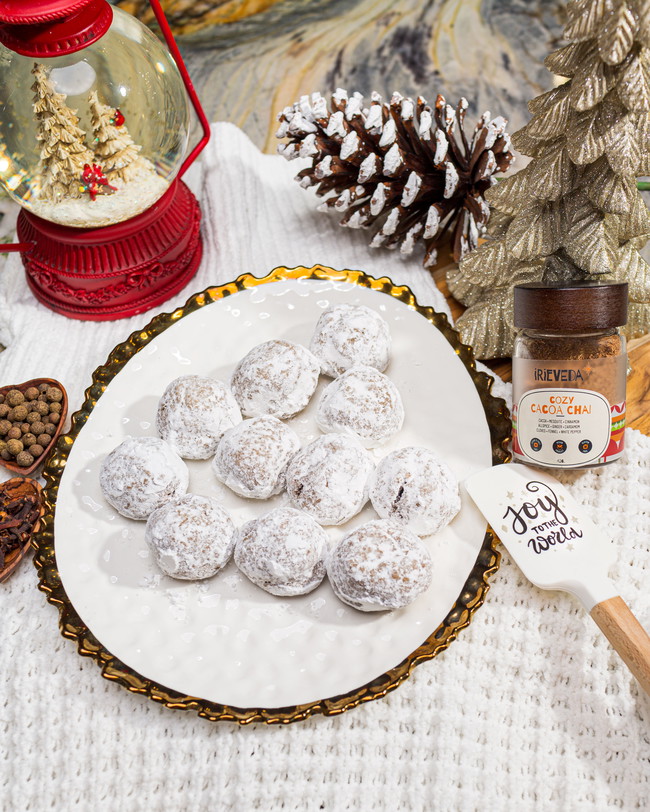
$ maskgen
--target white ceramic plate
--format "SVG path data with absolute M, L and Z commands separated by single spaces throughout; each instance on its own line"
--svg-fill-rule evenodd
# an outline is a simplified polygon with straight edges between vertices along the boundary
M 307 344 L 319 315 L 329 305 L 343 302 L 364 304 L 377 310 L 389 323 L 393 339 L 393 356 L 387 373 L 402 393 L 406 412 L 404 428 L 393 441 L 375 454 L 376 458 L 405 445 L 422 444 L 439 453 L 460 480 L 492 464 L 490 435 L 482 404 L 470 375 L 446 339 L 429 321 L 397 299 L 363 287 L 329 279 L 296 279 L 261 285 L 202 307 L 164 331 L 135 355 L 111 381 L 73 444 L 59 487 L 55 518 L 56 560 L 64 588 L 80 617 L 106 649 L 141 675 L 178 692 L 237 707 L 275 708 L 312 702 L 350 692 L 395 667 L 425 641 L 452 608 L 475 562 L 486 532 L 485 521 L 465 495 L 460 513 L 442 533 L 424 540 L 434 558 L 434 576 L 431 588 L 406 609 L 390 613 L 361 613 L 339 602 L 326 581 L 310 595 L 287 599 L 272 596 L 247 581 L 231 562 L 224 571 L 203 582 L 180 582 L 161 575 L 150 558 L 144 539 L 144 524 L 121 517 L 103 500 L 98 483 L 99 467 L 106 454 L 127 436 L 155 435 L 154 418 L 158 399 L 169 382 L 181 374 L 196 373 L 227 381 L 236 362 L 253 346 L 271 338 L 283 338 Z M 191 492 L 219 497 L 238 525 L 287 501 L 285 493 L 265 503 L 236 497 L 212 477 L 209 461 L 189 462 Z M 310 407 L 290 422 L 305 444 L 319 434 L 314 418 L 316 401 L 328 380 L 323 377 Z M 370 505 L 347 525 L 329 530 L 332 540 L 361 523 L 376 517 Z

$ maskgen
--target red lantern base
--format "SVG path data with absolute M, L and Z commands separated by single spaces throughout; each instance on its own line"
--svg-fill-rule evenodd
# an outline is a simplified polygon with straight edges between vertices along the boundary
M 115 225 L 93 229 L 80 229 L 56 225 L 23 210 L 18 218 L 17 233 L 20 243 L 33 243 L 33 247 L 22 256 L 28 283 L 38 300 L 56 312 L 75 319 L 102 321 L 130 317 L 160 305 L 183 288 L 197 271 L 202 255 L 200 232 L 201 214 L 197 200 L 184 183 L 176 180 L 159 201 L 140 215 Z

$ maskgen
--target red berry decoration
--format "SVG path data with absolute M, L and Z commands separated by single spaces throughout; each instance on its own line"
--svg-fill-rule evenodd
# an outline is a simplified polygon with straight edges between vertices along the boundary
M 119 109 L 115 109 L 114 117 L 111 119 L 111 123 L 116 127 L 122 127 L 125 122 L 125 118 Z
M 103 172 L 102 167 L 98 164 L 85 164 L 81 180 L 82 185 L 84 189 L 89 195 L 93 202 L 99 194 L 109 194 L 117 190 L 117 187 L 112 186 L 108 181 Z

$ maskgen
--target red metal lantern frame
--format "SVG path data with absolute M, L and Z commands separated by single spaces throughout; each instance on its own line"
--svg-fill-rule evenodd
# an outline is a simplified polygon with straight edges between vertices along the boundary
M 202 256 L 199 203 L 181 178 L 210 140 L 210 127 L 159 0 L 149 0 L 159 27 L 180 74 L 203 131 L 202 137 L 186 157 L 176 177 L 164 195 L 151 207 L 135 217 L 114 225 L 91 229 L 67 227 L 47 221 L 23 209 L 17 223 L 17 243 L 0 246 L 0 252 L 21 251 L 28 284 L 37 299 L 55 311 L 72 318 L 97 321 L 118 319 L 136 315 L 161 304 L 183 288 L 196 273 Z M 56 56 L 81 50 L 102 36 L 112 22 L 112 7 L 104 0 L 6 0 L 0 4 L 0 42 L 19 53 L 37 56 Z

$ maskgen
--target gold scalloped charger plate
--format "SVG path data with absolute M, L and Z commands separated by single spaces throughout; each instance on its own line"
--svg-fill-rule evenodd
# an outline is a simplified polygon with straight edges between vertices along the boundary
M 504 402 L 490 395 L 490 377 L 476 370 L 471 350 L 462 344 L 445 316 L 418 304 L 410 289 L 354 271 L 336 271 L 318 265 L 313 268 L 278 268 L 262 279 L 247 274 L 226 285 L 206 289 L 173 313 L 160 315 L 113 350 L 106 364 L 96 370 L 83 407 L 73 416 L 71 433 L 61 437 L 47 464 L 44 525 L 35 540 L 40 587 L 59 608 L 62 635 L 76 640 L 80 654 L 95 658 L 106 678 L 173 708 L 193 710 L 213 721 L 288 723 L 319 713 L 332 715 L 385 695 L 407 678 L 415 666 L 445 650 L 482 603 L 499 560 L 495 538 L 465 493 L 460 513 L 444 531 L 424 540 L 434 559 L 432 587 L 407 608 L 396 612 L 361 613 L 338 601 L 327 581 L 308 595 L 287 599 L 272 596 L 247 581 L 231 562 L 222 572 L 202 582 L 174 581 L 156 570 L 144 540 L 144 524 L 121 517 L 103 500 L 98 482 L 99 467 L 106 454 L 127 436 L 153 436 L 157 401 L 169 382 L 183 373 L 208 375 L 227 381 L 237 361 L 256 344 L 274 337 L 308 343 L 318 317 L 325 307 L 342 302 L 364 304 L 378 311 L 390 325 L 394 352 L 387 373 L 402 393 L 407 417 L 402 432 L 375 455 L 377 459 L 395 448 L 418 443 L 435 449 L 460 479 L 490 465 L 508 461 L 509 418 Z M 208 461 L 189 461 L 191 492 L 219 497 L 238 524 L 286 503 L 286 493 L 263 502 L 239 498 L 214 479 Z M 318 390 L 309 407 L 290 421 L 304 445 L 320 434 L 314 422 Z M 327 529 L 331 540 L 376 516 L 370 506 L 345 526 Z

